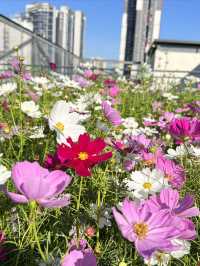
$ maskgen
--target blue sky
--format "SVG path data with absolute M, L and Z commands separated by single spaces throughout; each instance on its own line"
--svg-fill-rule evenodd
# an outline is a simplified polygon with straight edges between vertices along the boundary
M 118 59 L 119 49 L 120 35 L 121 19 L 124 6 L 124 0 L 47 0 L 42 2 L 48 2 L 58 7 L 61 5 L 67 5 L 75 10 L 78 9 L 82 10 L 85 14 L 87 18 L 86 26 L 85 47 L 84 55 L 88 57 L 98 57 Z M 199 28 L 200 22 L 200 0 L 164 0 L 164 4 L 161 27 L 161 38 L 185 40 L 195 40 L 200 41 L 200 32 Z M 30 0 L 0 0 L 0 13 L 10 16 L 16 13 L 23 12 L 25 4 L 34 2 Z

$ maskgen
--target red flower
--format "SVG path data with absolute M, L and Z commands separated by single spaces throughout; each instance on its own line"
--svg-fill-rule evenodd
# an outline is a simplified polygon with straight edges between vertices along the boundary
M 91 140 L 89 134 L 86 133 L 79 136 L 78 142 L 73 142 L 71 138 L 67 138 L 67 145 L 63 144 L 59 145 L 57 150 L 57 154 L 60 161 L 64 166 L 69 167 L 75 169 L 76 173 L 81 176 L 91 176 L 91 174 L 90 169 L 95 165 L 107 160 L 112 157 L 112 152 L 102 153 L 103 149 L 107 146 L 106 145 L 103 139 L 99 138 L 95 139 L 96 140 Z

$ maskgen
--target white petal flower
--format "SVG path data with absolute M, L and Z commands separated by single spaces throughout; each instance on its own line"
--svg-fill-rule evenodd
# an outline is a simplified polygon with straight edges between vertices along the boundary
M 162 266 L 167 266 L 170 260 L 170 255 L 168 254 L 163 253 L 159 252 L 155 252 L 150 258 L 151 259 L 145 259 L 144 261 L 146 265 L 151 266 L 157 265 Z
M 181 146 L 177 146 L 176 149 L 173 149 L 171 148 L 167 150 L 167 157 L 171 159 L 178 157 L 182 157 L 186 155 L 187 155 L 187 150 L 184 145 L 179 145 Z
M 192 145 L 191 145 L 189 149 L 191 155 L 192 155 L 196 157 L 200 157 L 200 147 L 196 147 Z
M 174 95 L 170 93 L 165 92 L 167 93 L 163 93 L 163 95 L 161 95 L 169 100 L 175 100 L 179 98 L 177 95 Z
M 32 79 L 31 80 L 35 83 L 41 85 L 45 85 L 50 82 L 49 81 L 46 77 L 32 77 Z
M 125 181 L 127 185 L 129 191 L 132 192 L 133 196 L 138 199 L 145 199 L 149 196 L 161 191 L 164 187 L 168 187 L 169 186 L 167 181 L 164 177 L 163 173 L 161 171 L 154 169 L 152 171 L 148 168 L 145 168 L 141 171 L 136 171 L 132 172 L 130 179 L 131 180 L 126 179 Z
M 171 241 L 173 245 L 181 246 L 180 247 L 180 249 L 173 251 L 170 253 L 171 255 L 172 256 L 177 259 L 178 259 L 184 256 L 185 255 L 190 254 L 190 250 L 191 244 L 189 241 L 177 239 L 175 239 Z
M 16 83 L 14 83 L 8 82 L 10 83 L 5 83 L 0 86 L 0 96 L 9 94 L 10 93 L 16 90 L 17 88 L 17 87 Z
M 42 126 L 36 126 L 32 128 L 32 133 L 29 137 L 29 138 L 36 139 L 40 138 L 44 138 L 45 136 L 43 132 L 44 131 L 44 127 Z
M 41 113 L 39 110 L 39 105 L 36 105 L 34 101 L 25 101 L 21 103 L 21 110 L 27 115 L 33 118 L 40 118 L 42 114 Z
M 71 104 L 61 100 L 56 102 L 51 111 L 49 117 L 49 126 L 51 130 L 55 130 L 57 134 L 57 142 L 61 144 L 62 143 L 66 143 L 66 138 L 70 137 L 74 140 L 72 141 L 77 141 L 80 134 L 86 133 L 85 132 L 85 128 L 79 124 L 83 119 L 82 115 L 79 114 L 75 112 L 72 112 L 72 108 L 73 109 Z
M 1 165 L 0 166 L 0 185 L 1 185 L 5 184 L 7 180 L 11 177 L 11 171 L 7 170 L 7 168 L 5 166 Z
M 138 128 L 138 124 L 134 117 L 130 117 L 123 119 L 123 126 L 127 129 L 132 129 L 130 130 Z

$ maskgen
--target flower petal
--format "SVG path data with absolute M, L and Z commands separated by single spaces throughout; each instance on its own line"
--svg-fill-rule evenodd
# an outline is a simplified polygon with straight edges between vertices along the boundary
M 70 204 L 70 195 L 67 195 L 61 199 L 48 199 L 50 200 L 42 199 L 38 200 L 38 203 L 42 206 L 48 208 L 59 208 L 67 206 Z
M 7 191 L 6 193 L 8 196 L 9 197 L 10 197 L 13 202 L 18 203 L 28 203 L 28 199 L 23 195 L 12 192 Z

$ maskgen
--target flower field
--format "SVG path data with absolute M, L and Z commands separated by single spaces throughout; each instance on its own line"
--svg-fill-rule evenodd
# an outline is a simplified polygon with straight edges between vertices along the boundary
M 97 265 L 108 266 L 154 265 L 163 266 L 197 266 L 200 262 L 200 222 L 199 218 L 200 190 L 200 90 L 193 80 L 180 84 L 159 82 L 156 86 L 150 73 L 143 73 L 134 80 L 128 80 L 116 75 L 112 76 L 99 71 L 77 69 L 72 78 L 52 71 L 42 71 L 32 74 L 25 70 L 22 58 L 13 58 L 9 69 L 0 73 L 0 249 L 0 265 L 21 266 L 93 266 Z

